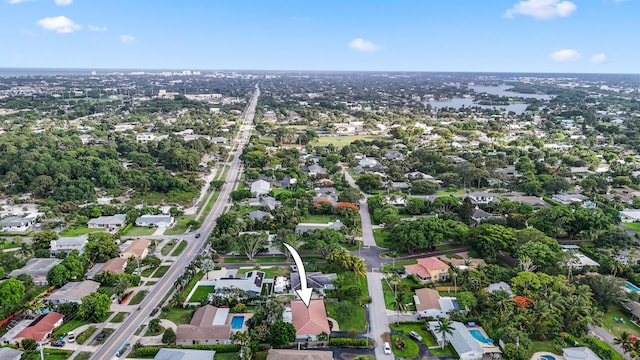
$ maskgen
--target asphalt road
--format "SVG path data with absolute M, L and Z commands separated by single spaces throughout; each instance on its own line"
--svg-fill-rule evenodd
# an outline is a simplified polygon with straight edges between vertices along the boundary
M 393 355 L 385 355 L 383 349 L 383 335 L 390 332 L 382 286 L 382 277 L 385 275 L 377 272 L 368 272 L 367 274 L 368 288 L 372 301 L 368 308 L 370 317 L 370 335 L 375 343 L 374 351 L 376 360 L 381 360 L 386 359 L 390 360 L 395 359 Z
M 256 89 L 244 113 L 242 125 L 234 142 L 235 146 L 233 149 L 232 158 L 226 180 L 212 209 L 203 222 L 199 230 L 202 236 L 197 240 L 191 233 L 180 236 L 175 236 L 171 238 L 188 238 L 188 244 L 184 251 L 165 275 L 159 280 L 140 305 L 140 310 L 130 314 L 112 336 L 106 341 L 104 345 L 95 352 L 91 359 L 105 359 L 115 357 L 118 350 L 123 347 L 125 343 L 130 341 L 136 330 L 149 319 L 149 315 L 153 308 L 160 306 L 159 302 L 168 294 L 172 292 L 175 280 L 183 273 L 186 266 L 191 262 L 204 246 L 215 224 L 215 220 L 223 213 L 228 201 L 230 193 L 243 169 L 240 158 L 243 148 L 247 143 L 251 135 L 253 121 L 260 91 L 256 84 Z

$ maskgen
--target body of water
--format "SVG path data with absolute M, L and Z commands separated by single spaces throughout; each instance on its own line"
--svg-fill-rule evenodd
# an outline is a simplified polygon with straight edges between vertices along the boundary
M 489 338 L 485 338 L 481 331 L 477 329 L 471 329 L 469 331 L 474 338 L 480 342 L 485 343 L 493 343 L 493 340 Z
M 513 86 L 505 85 L 501 85 L 499 86 L 468 86 L 468 88 L 473 90 L 478 93 L 484 93 L 501 96 L 510 97 L 533 98 L 541 100 L 548 100 L 552 99 L 555 95 L 535 94 L 529 94 L 506 91 Z
M 494 109 L 498 110 L 503 109 L 507 111 L 512 111 L 517 114 L 521 114 L 525 111 L 528 106 L 528 104 L 493 105 L 480 105 L 475 103 L 474 99 L 468 98 L 454 98 L 447 101 L 428 101 L 423 104 L 430 104 L 434 109 L 438 109 L 446 107 L 450 107 L 458 109 L 464 107 L 478 107 L 484 109 Z
M 634 292 L 639 293 L 640 293 L 640 288 L 637 286 L 627 281 L 625 283 L 626 290 L 627 289 Z
M 231 320 L 231 329 L 236 330 L 242 329 L 244 321 L 244 316 L 233 316 Z

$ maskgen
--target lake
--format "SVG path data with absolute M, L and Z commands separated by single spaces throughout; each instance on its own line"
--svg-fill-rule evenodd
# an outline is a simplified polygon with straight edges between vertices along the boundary
M 505 109 L 508 113 L 508 111 L 512 111 L 517 114 L 521 114 L 525 111 L 529 104 L 525 104 L 495 105 L 481 105 L 474 103 L 474 99 L 470 98 L 453 98 L 446 101 L 432 101 L 424 102 L 425 105 L 430 104 L 434 109 L 438 109 L 446 107 L 450 107 L 458 109 L 462 107 L 479 107 L 483 109 L 498 109 L 496 110 Z
M 478 93 L 484 93 L 501 96 L 510 97 L 533 98 L 541 100 L 548 100 L 552 99 L 555 95 L 533 94 L 528 94 L 505 91 L 513 86 L 507 85 L 501 85 L 499 86 L 468 86 L 468 88 L 473 90 Z

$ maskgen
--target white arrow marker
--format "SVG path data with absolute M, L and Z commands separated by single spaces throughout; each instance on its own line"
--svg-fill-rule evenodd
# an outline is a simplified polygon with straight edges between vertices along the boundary
M 284 243 L 284 245 L 289 251 L 292 255 L 297 267 L 300 279 L 301 289 L 296 291 L 297 294 L 306 306 L 308 308 L 310 304 L 312 289 L 307 287 L 307 282 L 306 271 L 304 265 L 300 256 L 294 248 L 288 244 Z

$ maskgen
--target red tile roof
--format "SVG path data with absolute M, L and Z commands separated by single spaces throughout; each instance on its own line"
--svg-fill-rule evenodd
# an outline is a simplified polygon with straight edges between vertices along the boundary
M 24 329 L 15 336 L 14 339 L 19 339 L 28 338 L 33 339 L 39 342 L 43 341 L 53 330 L 55 326 L 64 316 L 63 314 L 55 312 L 50 312 L 38 319 L 37 319 L 29 326 Z
M 427 269 L 432 271 L 443 270 L 448 270 L 449 266 L 437 258 L 435 257 L 427 257 L 429 258 L 424 258 L 418 259 L 418 264 L 422 265 L 423 266 Z
M 414 264 L 412 265 L 405 265 L 404 267 L 407 272 L 411 274 L 414 274 L 423 279 L 431 278 L 431 276 L 429 272 L 428 272 L 426 268 L 419 264 Z
M 323 331 L 328 334 L 331 332 L 329 325 L 323 300 L 311 300 L 308 309 L 302 301 L 291 301 L 292 323 L 296 330 L 296 335 L 300 336 L 309 335 L 317 335 L 323 332 Z

